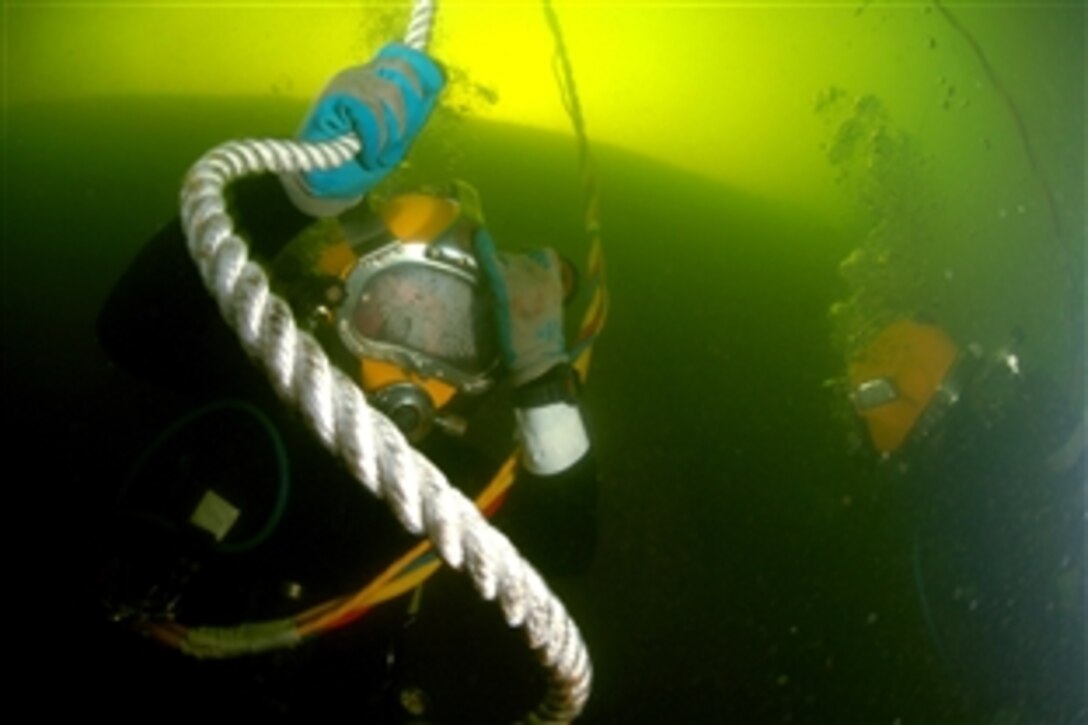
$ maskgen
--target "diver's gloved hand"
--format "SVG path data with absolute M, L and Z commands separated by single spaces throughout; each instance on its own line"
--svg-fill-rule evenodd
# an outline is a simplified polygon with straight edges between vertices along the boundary
M 362 149 L 353 160 L 335 169 L 309 171 L 299 176 L 284 176 L 284 183 L 291 198 L 302 210 L 317 216 L 331 216 L 357 204 L 365 194 L 399 164 L 432 111 L 446 80 L 438 64 L 424 53 L 399 43 L 392 43 L 383 47 L 370 63 L 345 70 L 333 78 L 304 121 L 299 137 L 304 141 L 319 142 L 338 138 L 347 133 L 355 133 L 362 141 Z
M 562 311 L 563 287 L 558 256 L 552 249 L 541 249 L 525 254 L 499 253 L 486 229 L 479 229 L 474 236 L 474 249 L 477 260 L 489 284 L 496 309 L 500 345 L 504 363 L 516 386 L 523 386 L 569 360 L 564 339 Z
M 563 288 L 559 258 L 553 250 L 543 249 L 526 254 L 506 254 L 497 252 L 487 230 L 479 229 L 474 236 L 474 251 L 490 287 L 494 301 L 502 356 L 515 385 L 514 395 L 515 417 L 522 446 L 522 465 L 532 474 L 542 477 L 557 476 L 572 469 L 588 452 L 589 442 L 577 403 L 575 375 L 570 366 L 564 338 L 562 312 Z

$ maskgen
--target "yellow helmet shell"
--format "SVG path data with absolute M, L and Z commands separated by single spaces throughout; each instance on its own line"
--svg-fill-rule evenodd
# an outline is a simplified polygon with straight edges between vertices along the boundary
M 889 325 L 849 365 L 849 377 L 852 389 L 857 389 L 868 381 L 883 379 L 891 382 L 897 394 L 893 400 L 859 411 L 867 426 L 874 447 L 882 453 L 892 453 L 901 447 L 938 390 L 959 354 L 957 346 L 939 327 L 902 319 Z

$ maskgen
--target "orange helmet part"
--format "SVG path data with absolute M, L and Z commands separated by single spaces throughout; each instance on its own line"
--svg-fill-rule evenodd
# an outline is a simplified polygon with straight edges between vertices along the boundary
M 401 241 L 432 241 L 449 228 L 459 218 L 460 210 L 459 205 L 451 199 L 423 194 L 405 194 L 390 199 L 377 210 L 388 229 Z
M 456 387 L 444 381 L 434 378 L 424 377 L 408 371 L 396 364 L 372 359 L 361 359 L 360 364 L 360 380 L 365 391 L 372 392 L 395 383 L 406 382 L 414 383 L 424 388 L 430 396 L 436 409 L 440 409 L 449 402 L 457 391 Z
M 867 381 L 884 378 L 892 382 L 898 394 L 896 400 L 859 412 L 865 421 L 875 448 L 883 453 L 892 453 L 903 444 L 947 374 L 958 355 L 958 347 L 940 328 L 905 320 L 892 323 L 873 340 L 849 366 L 849 378 L 853 390 Z
M 359 258 L 347 243 L 342 241 L 322 250 L 316 264 L 317 270 L 326 275 L 342 279 L 346 278 Z

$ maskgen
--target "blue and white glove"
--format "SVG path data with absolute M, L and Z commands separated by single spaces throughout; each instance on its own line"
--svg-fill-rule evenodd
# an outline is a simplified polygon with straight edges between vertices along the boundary
M 315 170 L 296 176 L 284 176 L 284 183 L 291 198 L 300 209 L 315 216 L 332 216 L 354 205 L 401 162 L 432 111 L 446 80 L 438 64 L 424 53 L 399 43 L 392 43 L 383 47 L 369 64 L 347 69 L 334 77 L 310 111 L 299 133 L 299 139 L 311 142 L 328 141 L 352 132 L 361 139 L 362 149 L 355 158 L 335 169 Z

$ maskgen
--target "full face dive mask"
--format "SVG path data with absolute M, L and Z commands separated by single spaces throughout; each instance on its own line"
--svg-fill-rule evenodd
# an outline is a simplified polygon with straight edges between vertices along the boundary
M 360 250 L 351 243 L 351 226 L 345 225 L 346 243 L 325 250 L 321 266 L 343 279 L 343 294 L 332 312 L 338 341 L 359 361 L 359 381 L 374 405 L 391 418 L 411 442 L 419 442 L 436 424 L 455 433 L 461 424 L 455 417 L 442 414 L 442 409 L 459 393 L 474 395 L 491 388 L 500 363 L 494 314 L 470 245 L 472 234 L 479 224 L 462 200 L 422 194 L 396 196 L 376 209 L 383 228 Z

